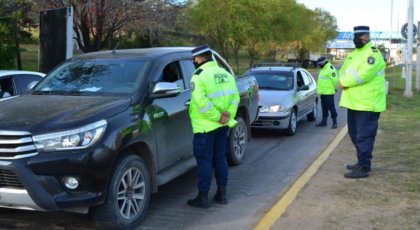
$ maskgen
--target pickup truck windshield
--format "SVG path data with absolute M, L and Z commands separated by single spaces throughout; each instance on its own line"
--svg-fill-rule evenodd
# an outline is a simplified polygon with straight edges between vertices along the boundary
M 32 94 L 70 95 L 108 95 L 112 96 L 119 95 L 129 95 L 137 89 L 149 63 L 148 61 L 140 60 L 102 59 L 96 59 L 94 60 L 80 60 L 68 62 L 62 65 L 49 74 L 33 89 Z

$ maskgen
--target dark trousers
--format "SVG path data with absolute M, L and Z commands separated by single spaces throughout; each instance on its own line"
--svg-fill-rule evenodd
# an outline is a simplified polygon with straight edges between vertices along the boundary
M 357 111 L 348 109 L 347 119 L 348 127 L 348 132 L 350 136 L 352 142 L 356 148 L 358 164 L 363 167 L 367 169 L 371 169 L 371 165 L 372 153 L 373 149 L 378 126 L 378 121 L 381 114 L 377 112 Z
M 335 119 L 337 116 L 336 107 L 335 109 L 334 95 L 320 95 L 321 99 L 322 114 L 323 118 L 327 118 L 330 111 L 331 118 Z
M 194 134 L 193 146 L 194 150 L 194 155 L 196 159 L 197 163 L 198 179 L 198 189 L 200 193 L 208 193 L 210 189 L 213 171 L 214 167 L 216 182 L 218 186 L 226 186 L 228 179 L 227 147 L 227 140 L 228 126 L 222 127 L 207 133 L 198 133 Z

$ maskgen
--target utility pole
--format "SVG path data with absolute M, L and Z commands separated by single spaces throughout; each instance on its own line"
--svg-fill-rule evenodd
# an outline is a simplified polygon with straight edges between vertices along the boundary
M 408 21 L 407 46 L 407 55 L 406 64 L 407 68 L 406 69 L 407 73 L 406 82 L 406 88 L 404 94 L 404 96 L 408 97 L 412 97 L 413 93 L 412 92 L 412 65 L 413 45 L 413 16 L 414 12 L 413 5 L 413 0 L 409 0 L 408 15 Z
M 420 21 L 418 21 L 417 32 L 418 32 L 417 37 L 417 49 L 416 60 L 417 58 L 416 65 L 416 90 L 418 94 L 420 91 Z

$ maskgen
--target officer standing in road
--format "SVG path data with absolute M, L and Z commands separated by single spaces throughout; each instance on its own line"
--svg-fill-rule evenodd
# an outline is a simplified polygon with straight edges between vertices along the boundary
M 207 208 L 211 206 L 208 197 L 214 168 L 217 187 L 217 192 L 212 199 L 217 203 L 227 204 L 226 193 L 226 189 L 228 178 L 227 145 L 227 136 L 229 127 L 234 127 L 237 123 L 234 118 L 236 114 L 240 97 L 237 88 L 235 78 L 228 72 L 224 69 L 218 66 L 217 62 L 213 60 L 213 56 L 210 48 L 206 45 L 202 45 L 192 50 L 192 54 L 196 68 L 191 80 L 192 94 L 189 110 L 194 135 L 193 146 L 194 155 L 197 162 L 198 190 L 199 192 L 196 198 L 188 200 L 188 205 L 201 208 Z
M 327 120 L 329 112 L 333 121 L 331 128 L 336 130 L 337 126 L 337 114 L 334 100 L 334 96 L 337 90 L 338 84 L 338 76 L 337 71 L 333 65 L 324 57 L 320 57 L 317 61 L 318 66 L 321 68 L 317 81 L 317 91 L 321 98 L 322 114 L 322 121 L 316 124 L 317 127 L 322 127 L 327 125 Z
M 339 105 L 348 109 L 347 118 L 349 136 L 357 151 L 357 163 L 345 165 L 348 170 L 353 170 L 343 175 L 347 178 L 357 178 L 368 177 L 371 169 L 371 162 L 373 149 L 378 126 L 378 122 L 381 112 L 386 111 L 386 94 L 385 71 L 386 65 L 380 51 L 370 41 L 369 26 L 356 26 L 354 29 L 354 43 L 356 48 L 348 55 L 339 72 L 339 84 L 343 91 Z

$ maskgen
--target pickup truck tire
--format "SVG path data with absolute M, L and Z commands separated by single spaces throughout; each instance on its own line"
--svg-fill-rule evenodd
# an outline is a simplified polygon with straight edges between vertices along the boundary
M 290 136 L 292 136 L 296 133 L 297 125 L 297 116 L 296 109 L 292 109 L 291 114 L 290 112 L 289 124 L 288 128 L 286 130 L 286 134 Z
M 312 112 L 307 115 L 308 122 L 309 121 L 315 121 L 317 117 L 317 103 L 315 103 L 313 107 Z
M 245 122 L 241 117 L 238 117 L 234 119 L 236 119 L 238 123 L 238 125 L 230 130 L 230 133 L 228 141 L 228 159 L 229 165 L 239 165 L 242 163 L 245 156 L 247 143 L 248 139 L 248 133 L 247 131 L 248 129 Z
M 139 157 L 135 155 L 126 155 L 117 162 L 113 170 L 113 174 L 109 183 L 108 190 L 104 204 L 92 208 L 92 215 L 100 227 L 104 229 L 133 229 L 141 223 L 145 216 L 149 204 L 151 191 L 151 182 L 149 173 L 143 160 Z

